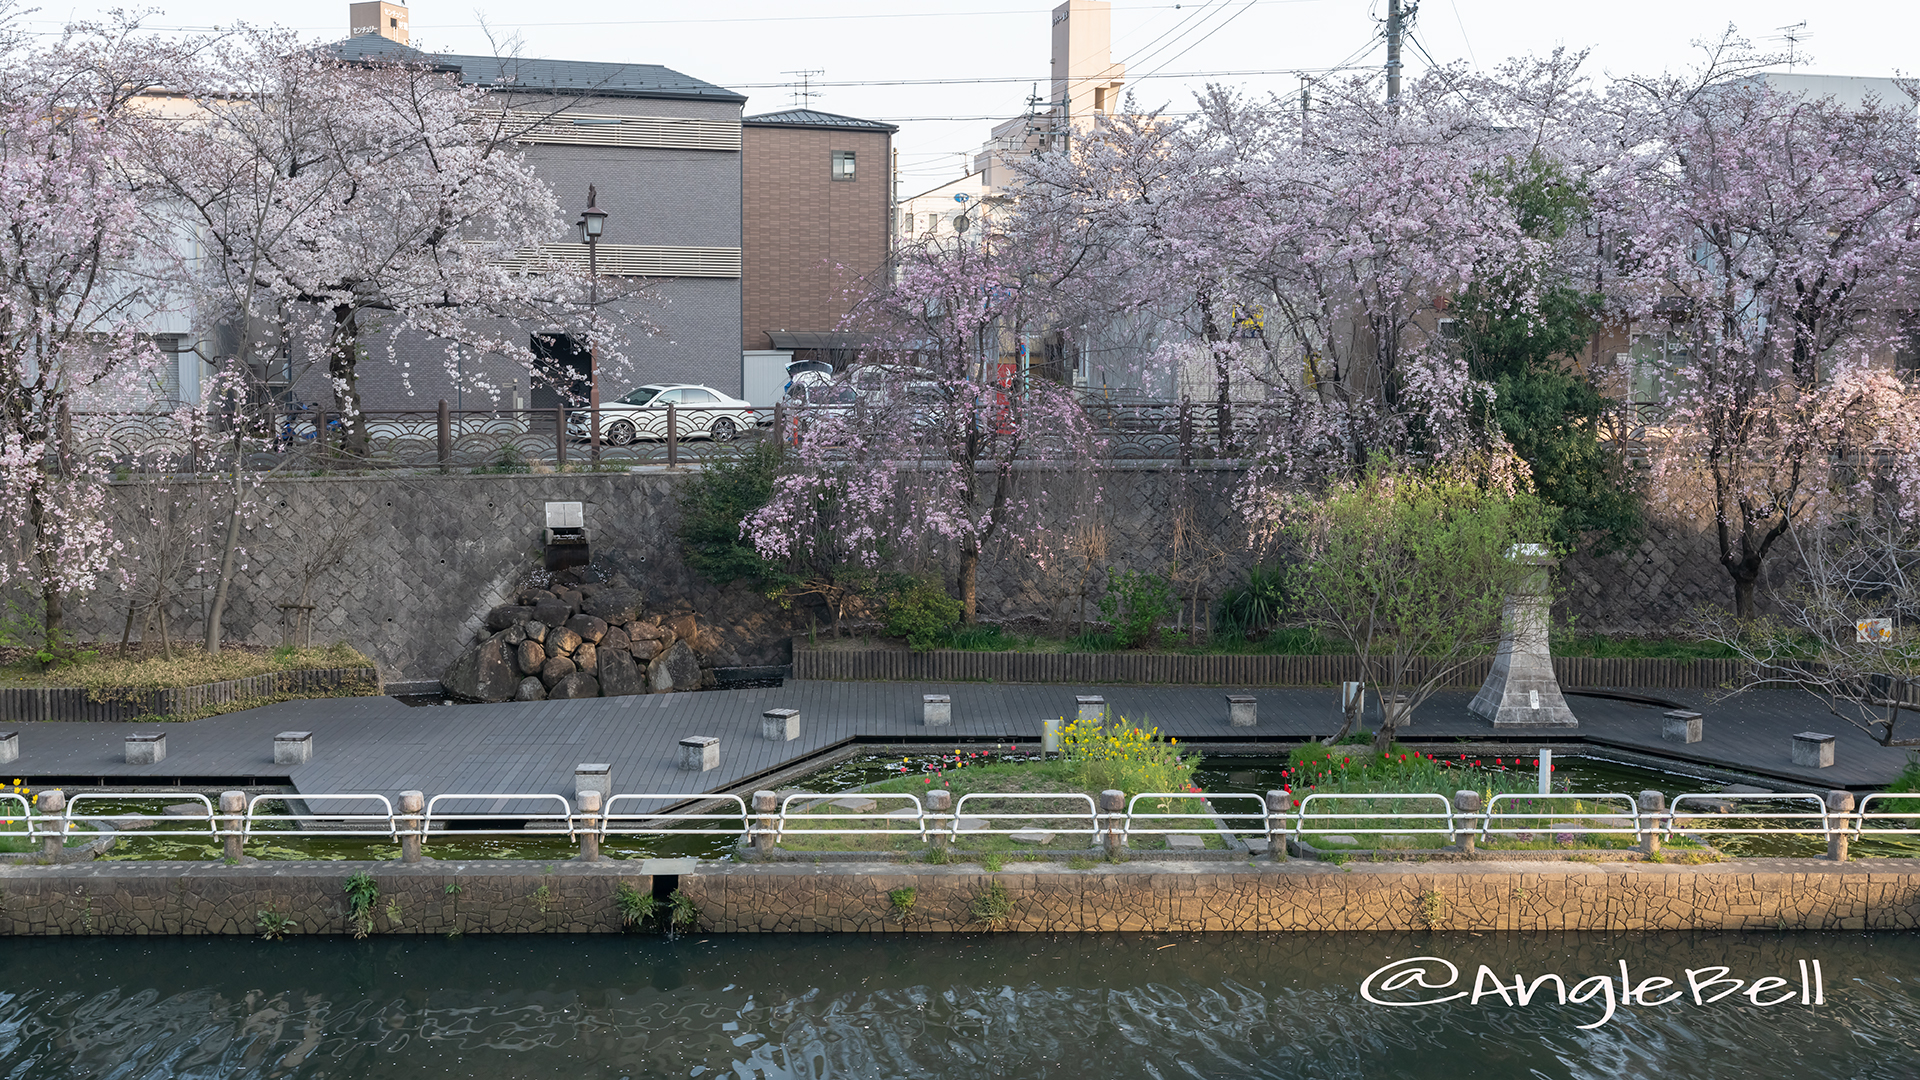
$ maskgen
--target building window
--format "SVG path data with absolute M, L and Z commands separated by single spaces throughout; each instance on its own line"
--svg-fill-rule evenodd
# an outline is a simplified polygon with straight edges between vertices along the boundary
M 855 152 L 848 150 L 836 150 L 831 152 L 831 179 L 837 181 L 851 181 L 855 179 Z
M 916 215 L 910 212 L 902 214 L 902 230 L 903 234 L 909 236 L 913 235 Z

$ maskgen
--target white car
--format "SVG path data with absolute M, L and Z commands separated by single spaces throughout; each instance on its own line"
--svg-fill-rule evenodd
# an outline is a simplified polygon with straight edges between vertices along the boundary
M 649 384 L 600 406 L 600 429 L 602 442 L 616 446 L 625 446 L 637 440 L 664 440 L 667 436 L 668 405 L 675 405 L 677 437 L 683 439 L 704 437 L 723 443 L 754 427 L 757 419 L 750 403 L 710 387 L 686 384 Z M 569 434 L 578 439 L 589 438 L 591 410 L 574 408 L 568 415 Z

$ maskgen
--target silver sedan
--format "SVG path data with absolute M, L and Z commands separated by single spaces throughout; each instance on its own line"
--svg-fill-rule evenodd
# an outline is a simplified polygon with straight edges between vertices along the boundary
M 751 404 L 710 387 L 687 384 L 649 384 L 600 406 L 601 441 L 614 446 L 625 446 L 637 440 L 664 440 L 667 436 L 668 405 L 675 406 L 677 438 L 704 438 L 725 442 L 754 427 L 756 420 Z M 568 413 L 569 434 L 583 440 L 589 437 L 591 412 L 583 408 Z

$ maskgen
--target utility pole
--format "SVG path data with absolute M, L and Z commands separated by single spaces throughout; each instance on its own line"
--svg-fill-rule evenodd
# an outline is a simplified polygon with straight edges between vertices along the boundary
M 1389 110 L 1397 112 L 1400 104 L 1402 64 L 1401 60 L 1402 42 L 1407 18 L 1417 9 L 1417 4 L 1403 11 L 1402 0 L 1388 0 L 1387 37 L 1387 102 Z

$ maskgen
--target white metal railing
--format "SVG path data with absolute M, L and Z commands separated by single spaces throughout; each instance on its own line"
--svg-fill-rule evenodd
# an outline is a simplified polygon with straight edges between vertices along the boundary
M 0 793 L 0 819 L 18 819 L 28 841 L 96 837 L 117 832 L 115 822 L 138 815 L 142 829 L 130 837 L 252 842 L 336 838 L 418 840 L 427 846 L 477 836 L 593 837 L 691 835 L 781 842 L 835 836 L 914 837 L 922 842 L 1042 832 L 1097 839 L 1192 833 L 1270 837 L 1289 833 L 1300 838 L 1343 833 L 1394 834 L 1499 839 L 1527 833 L 1566 832 L 1637 837 L 1780 835 L 1869 838 L 1920 835 L 1920 795 L 1870 793 L 1853 813 L 1828 809 L 1823 795 L 1810 792 L 1678 795 L 1664 812 L 1641 812 L 1635 799 L 1622 793 L 1498 794 L 1481 810 L 1461 811 L 1439 793 L 1309 793 L 1291 811 L 1269 810 L 1264 796 L 1248 793 L 1146 792 L 1131 797 L 1122 811 L 1105 812 L 1085 793 L 969 793 L 946 810 L 933 811 L 914 793 L 792 793 L 767 811 L 757 811 L 741 796 L 704 793 L 622 793 L 607 798 L 599 812 L 583 813 L 562 795 L 547 793 L 448 793 L 432 796 L 416 814 L 396 809 L 393 799 L 378 793 L 266 794 L 252 796 L 243 812 L 221 813 L 205 795 L 176 792 L 74 794 L 62 813 L 34 814 L 32 802 L 15 793 Z M 188 816 L 127 810 L 127 805 L 194 803 Z M 831 805 L 849 798 L 872 803 L 872 808 Z M 1192 799 L 1199 808 L 1164 804 Z
M 110 827 L 116 822 L 138 817 L 144 821 L 139 831 L 143 837 L 187 838 L 214 841 L 219 837 L 214 805 L 205 795 L 179 792 L 77 793 L 68 801 L 64 812 L 56 819 L 44 814 L 36 819 L 35 835 L 43 837 L 56 834 L 48 830 L 52 821 L 59 821 L 57 834 L 66 837 L 100 837 L 120 831 Z M 120 810 L 88 814 L 81 811 L 89 803 L 162 803 L 168 806 L 194 803 L 205 812 L 187 816 L 159 814 Z
M 1676 797 L 1669 808 L 1665 836 L 1710 834 L 1725 835 L 1813 835 L 1827 837 L 1845 829 L 1848 815 L 1830 813 L 1821 794 L 1789 793 L 1686 794 Z M 1726 805 L 1746 802 L 1799 804 L 1811 803 L 1811 810 L 1772 812 L 1734 808 L 1722 810 Z M 1702 807 L 1690 812 L 1682 807 L 1690 803 Z M 1750 824 L 1764 822 L 1782 822 L 1799 824 Z M 1839 830 L 1833 823 L 1837 817 L 1840 821 Z
M 605 801 L 597 826 L 597 834 L 603 838 L 613 835 L 653 835 L 669 833 L 684 835 L 745 835 L 750 828 L 747 805 L 740 796 L 678 793 L 617 794 Z M 618 812 L 614 807 L 623 801 L 638 803 L 655 802 L 673 806 L 691 802 L 706 804 L 717 802 L 731 805 L 736 809 L 725 813 L 695 813 L 666 810 Z M 710 823 L 729 822 L 731 827 L 723 828 L 706 825 Z M 701 827 L 680 827 L 674 823 L 695 823 Z
M 1102 831 L 1101 816 L 1092 797 L 1082 793 L 971 793 L 962 796 L 955 804 L 950 820 L 949 836 L 956 839 L 964 832 L 979 835 L 1006 835 L 1036 831 L 1096 836 Z M 1084 808 L 1084 815 L 1077 811 L 1067 812 L 995 811 L 975 809 L 969 814 L 967 803 L 979 799 L 979 805 L 995 801 L 1032 801 L 1068 803 Z M 975 824 L 963 826 L 968 820 Z
M 382 794 L 359 793 L 355 794 L 264 794 L 254 796 L 247 805 L 240 834 L 248 839 L 260 834 L 281 838 L 295 835 L 322 835 L 330 837 L 383 837 L 397 842 L 400 835 L 400 825 L 390 800 Z M 378 804 L 380 811 L 351 813 L 320 809 L 319 804 L 337 803 Z M 285 813 L 265 813 L 260 808 L 269 803 L 288 804 Z M 293 802 L 307 806 L 306 812 L 294 812 Z
M 1512 837 L 1543 832 L 1558 833 L 1564 825 L 1570 830 L 1588 834 L 1644 836 L 1645 832 L 1635 798 L 1620 793 L 1501 793 L 1489 800 L 1483 814 L 1480 832 L 1482 839 L 1491 840 L 1497 835 Z M 1617 802 L 1622 808 L 1584 809 L 1582 803 Z M 1547 803 L 1546 808 L 1538 810 L 1527 805 L 1539 802 Z M 1523 809 L 1506 809 L 1516 805 Z
M 426 804 L 422 830 L 430 835 L 437 824 L 443 828 L 450 823 L 465 823 L 461 829 L 448 831 L 465 836 L 494 835 L 565 834 L 570 840 L 576 836 L 576 818 L 572 804 L 559 794 L 447 793 L 433 796 Z M 447 811 L 437 809 L 442 802 L 489 802 L 495 804 L 492 809 Z M 550 813 L 509 809 L 519 803 L 558 804 L 559 811 Z M 518 827 L 508 828 L 504 823 L 519 822 Z
M 794 831 L 817 836 L 843 835 L 900 834 L 909 831 L 898 826 L 910 823 L 912 832 L 925 840 L 928 816 L 918 798 L 910 794 L 848 793 L 837 795 L 801 792 L 788 795 L 780 804 L 775 831 L 776 841 L 784 836 L 793 822 L 805 822 L 808 827 Z M 816 812 L 813 807 L 851 799 L 867 799 L 875 802 L 876 810 L 872 812 L 849 811 L 842 813 Z M 903 800 L 911 806 L 901 808 L 912 812 L 883 815 L 876 813 L 881 800 Z M 838 821 L 876 823 L 882 827 L 856 828 L 816 828 L 815 823 Z M 796 814 L 790 811 L 796 801 L 806 801 L 806 810 Z
M 1460 831 L 1456 826 L 1454 808 L 1448 797 L 1434 793 L 1379 794 L 1312 793 L 1302 800 L 1295 813 L 1295 835 L 1325 835 L 1352 832 L 1453 836 Z M 1315 809 L 1314 804 L 1348 804 L 1362 801 L 1388 804 L 1388 809 L 1351 812 Z M 1431 811 L 1393 809 L 1400 804 L 1438 807 Z M 1388 822 L 1393 824 L 1355 829 L 1354 822 Z M 1310 822 L 1333 822 L 1332 827 L 1313 827 Z M 1406 826 L 1397 823 L 1411 821 L 1417 824 Z
M 1265 797 L 1250 794 L 1149 792 L 1136 795 L 1128 801 L 1121 831 L 1123 841 L 1134 834 L 1149 835 L 1190 834 L 1197 832 L 1233 833 L 1242 831 L 1267 836 L 1270 824 Z M 1145 813 L 1135 809 L 1142 800 L 1199 800 L 1203 805 L 1202 811 Z M 1214 804 L 1220 801 L 1240 801 L 1252 800 L 1257 808 L 1254 812 L 1220 811 Z M 1191 822 L 1186 827 L 1151 828 L 1152 823 L 1177 820 Z M 1251 821 L 1248 825 L 1236 830 L 1229 821 Z M 1147 822 L 1146 826 L 1137 826 L 1135 822 Z

